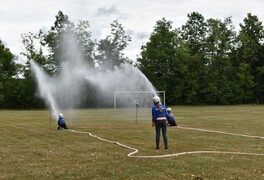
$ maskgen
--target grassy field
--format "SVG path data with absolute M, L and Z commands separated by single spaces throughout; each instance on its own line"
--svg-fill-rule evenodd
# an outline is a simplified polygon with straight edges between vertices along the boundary
M 226 154 L 191 154 L 174 157 L 147 159 L 131 158 L 126 155 L 132 151 L 114 144 L 101 141 L 86 134 L 78 134 L 66 130 L 56 131 L 56 120 L 50 118 L 50 111 L 22 111 L 0 110 L 0 119 L 1 123 L 0 130 L 0 179 L 264 179 L 264 156 L 258 156 Z M 227 151 L 264 154 L 264 139 L 251 138 L 239 136 L 182 129 L 172 127 L 168 128 L 169 149 L 165 150 L 162 140 L 160 150 L 155 150 L 155 132 L 151 124 L 150 110 L 144 110 L 138 109 L 136 118 L 136 111 L 125 109 L 114 111 L 110 109 L 88 109 L 84 110 L 64 111 L 67 124 L 71 129 L 90 133 L 111 141 L 116 141 L 139 150 L 137 155 L 144 156 L 164 155 L 189 151 Z M 256 136 L 264 136 L 264 105 L 240 105 L 238 106 L 180 106 L 172 107 L 177 122 L 180 126 Z

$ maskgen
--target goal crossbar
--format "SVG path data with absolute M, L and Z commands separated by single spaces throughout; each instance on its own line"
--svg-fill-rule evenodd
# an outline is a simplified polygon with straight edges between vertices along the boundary
M 165 91 L 115 91 L 114 94 L 114 108 L 116 111 L 116 102 L 117 104 L 116 100 L 117 94 L 127 94 L 131 93 L 140 94 L 144 94 L 155 93 L 153 92 L 158 93 L 162 93 L 163 95 L 163 103 L 165 106 Z

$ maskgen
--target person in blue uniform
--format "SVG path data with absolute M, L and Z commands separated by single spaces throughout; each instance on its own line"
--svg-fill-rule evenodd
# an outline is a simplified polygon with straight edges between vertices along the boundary
M 160 132 L 162 128 L 163 142 L 164 140 L 165 149 L 167 149 L 169 148 L 168 144 L 167 129 L 167 112 L 165 106 L 160 103 L 160 99 L 158 96 L 154 96 L 156 97 L 153 97 L 153 102 L 154 104 L 152 108 L 152 124 L 153 128 L 155 125 L 156 135 L 156 149 L 158 149 L 160 148 L 159 143 L 160 145 Z
M 64 129 L 68 129 L 67 125 L 66 124 L 65 120 L 62 113 L 60 113 L 59 116 L 58 121 L 58 125 L 57 129 L 59 130 Z
M 173 110 L 171 108 L 167 108 L 167 114 L 168 126 L 177 126 L 177 124 L 175 120 L 174 116 L 171 111 Z

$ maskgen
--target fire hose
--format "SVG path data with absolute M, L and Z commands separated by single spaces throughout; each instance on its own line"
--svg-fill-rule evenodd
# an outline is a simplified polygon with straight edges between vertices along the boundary
M 259 156 L 264 156 L 264 154 L 258 153 L 253 153 L 239 152 L 219 151 L 195 151 L 183 152 L 171 154 L 162 155 L 144 156 L 139 156 L 135 155 L 140 151 L 138 149 L 122 144 L 116 141 L 113 141 L 102 138 L 91 133 L 90 132 L 78 131 L 70 129 L 67 129 L 70 131 L 74 133 L 85 134 L 87 134 L 92 137 L 108 143 L 115 144 L 119 146 L 133 151 L 126 155 L 131 158 L 160 158 L 171 157 L 175 157 L 183 155 L 198 154 L 227 154 L 240 155 Z M 176 127 L 182 129 L 200 131 L 207 132 L 224 134 L 238 136 L 251 138 L 264 139 L 264 137 L 262 136 L 255 136 L 239 134 L 226 132 L 221 131 L 217 131 L 201 129 L 197 128 L 181 127 Z

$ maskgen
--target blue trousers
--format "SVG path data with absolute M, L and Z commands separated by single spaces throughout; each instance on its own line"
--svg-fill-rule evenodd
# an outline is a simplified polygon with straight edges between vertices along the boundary
M 167 127 L 166 120 L 157 120 L 155 124 L 156 134 L 156 147 L 159 147 L 160 137 L 160 129 L 162 129 L 162 133 L 165 147 L 168 147 L 168 143 L 167 132 Z

